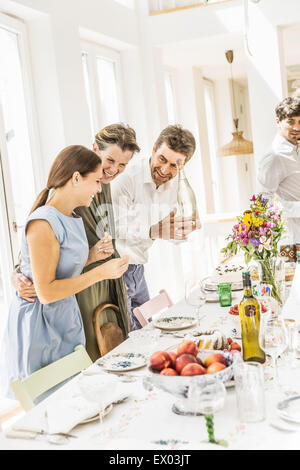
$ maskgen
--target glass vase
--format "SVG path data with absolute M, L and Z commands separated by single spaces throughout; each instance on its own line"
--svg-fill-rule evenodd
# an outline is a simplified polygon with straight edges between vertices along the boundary
M 271 295 L 278 303 L 279 307 L 282 307 L 284 301 L 285 293 L 285 277 L 284 262 L 281 258 L 277 257 L 273 257 L 262 260 L 256 260 L 259 280 L 259 283 L 267 288 L 270 287 L 271 291 Z

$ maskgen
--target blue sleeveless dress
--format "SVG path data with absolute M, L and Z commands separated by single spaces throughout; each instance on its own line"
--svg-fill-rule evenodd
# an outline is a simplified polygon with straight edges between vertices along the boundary
M 2 395 L 14 398 L 10 388 L 10 382 L 18 378 L 23 379 L 34 372 L 72 352 L 77 345 L 81 344 L 85 346 L 85 338 L 82 319 L 75 295 L 43 306 L 37 298 L 33 304 L 19 297 L 17 292 L 10 307 L 7 325 L 3 341 L 0 374 L 0 387 Z M 32 213 L 28 219 L 22 235 L 21 248 L 21 272 L 32 281 L 32 273 L 26 236 L 26 229 L 30 221 L 40 219 L 48 221 L 60 245 L 60 255 L 56 273 L 56 280 L 75 277 L 81 274 L 87 260 L 89 252 L 88 243 L 82 219 L 74 214 L 74 218 L 66 216 L 51 206 L 42 206 Z

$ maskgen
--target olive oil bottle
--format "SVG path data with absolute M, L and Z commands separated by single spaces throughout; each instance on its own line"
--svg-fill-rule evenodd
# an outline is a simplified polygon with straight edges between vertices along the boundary
M 259 342 L 260 314 L 260 306 L 258 300 L 253 296 L 250 272 L 243 272 L 243 283 L 244 295 L 239 305 L 239 313 L 241 326 L 241 330 L 243 350 L 243 361 L 252 361 L 261 363 L 265 363 L 265 354 L 260 347 Z

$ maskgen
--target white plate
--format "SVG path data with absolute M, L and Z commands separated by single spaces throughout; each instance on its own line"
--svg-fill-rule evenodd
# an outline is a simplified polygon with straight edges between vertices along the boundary
M 218 283 L 211 278 L 212 277 L 207 277 L 207 278 L 203 280 L 203 286 L 205 290 L 210 291 L 217 291 L 218 289 Z M 232 291 L 236 291 L 243 290 L 243 285 L 242 281 L 238 282 L 231 282 L 231 289 Z
M 92 422 L 98 420 L 100 420 L 99 414 L 96 414 L 96 415 L 88 419 L 82 421 L 80 424 L 84 424 Z M 111 412 L 113 408 L 113 404 L 111 404 L 107 406 L 102 413 L 102 418 L 104 417 Z
M 279 416 L 283 419 L 293 422 L 298 423 L 300 423 L 300 396 L 294 396 L 296 397 L 291 397 L 282 401 L 277 404 L 277 412 Z
M 214 303 L 219 302 L 219 296 L 218 292 L 214 291 L 207 291 L 206 294 L 206 302 L 209 303 Z M 238 297 L 238 295 L 234 293 L 232 293 L 232 301 L 236 300 Z
M 135 369 L 142 367 L 147 364 L 147 358 L 143 354 L 130 352 L 126 353 L 113 354 L 105 356 L 97 361 L 98 366 L 102 367 L 104 369 L 109 371 L 122 372 Z
M 191 316 L 182 315 L 172 316 L 168 315 L 170 316 L 161 316 L 153 321 L 153 326 L 164 330 L 179 330 L 183 329 L 188 328 L 197 324 L 197 320 L 195 317 Z

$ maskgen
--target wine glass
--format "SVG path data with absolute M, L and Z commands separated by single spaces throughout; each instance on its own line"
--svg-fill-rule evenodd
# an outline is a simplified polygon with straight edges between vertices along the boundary
M 83 397 L 90 403 L 95 404 L 98 409 L 99 417 L 99 421 L 101 429 L 101 433 L 94 437 L 101 438 L 102 442 L 106 436 L 102 428 L 103 422 L 103 417 L 105 414 L 105 410 L 108 404 L 112 403 L 112 397 L 116 389 L 118 381 L 117 377 L 113 376 L 112 377 L 100 376 L 83 376 L 79 377 L 78 384 L 79 390 Z
M 277 358 L 284 352 L 288 344 L 288 341 L 286 329 L 284 323 L 281 319 L 275 318 L 265 317 L 267 318 L 262 317 L 260 327 L 259 338 L 259 342 L 260 346 L 265 353 L 271 356 L 274 372 L 276 386 L 279 387 L 278 372 Z
M 189 395 L 189 399 L 193 401 L 198 412 L 203 414 L 205 418 L 208 435 L 208 442 L 211 443 L 220 445 L 227 447 L 228 443 L 224 440 L 216 440 L 214 432 L 214 413 L 222 409 L 224 405 L 226 397 L 226 389 L 224 383 L 219 380 L 212 381 L 214 382 L 207 383 L 202 386 L 198 383 L 191 383 L 188 394 Z
M 204 316 L 200 317 L 200 311 L 201 307 L 205 304 L 206 300 L 206 293 L 203 286 L 203 282 L 200 280 L 192 278 L 188 278 L 185 284 L 185 301 L 190 305 L 196 307 L 197 326 L 200 327 L 200 321 Z

